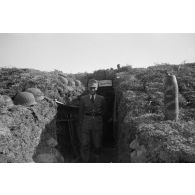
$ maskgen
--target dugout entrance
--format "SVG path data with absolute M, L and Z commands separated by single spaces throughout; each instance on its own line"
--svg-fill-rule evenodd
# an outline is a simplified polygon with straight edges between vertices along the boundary
M 104 96 L 106 103 L 106 108 L 107 112 L 106 113 L 106 117 L 104 122 L 103 133 L 103 146 L 108 147 L 106 146 L 111 146 L 115 145 L 116 140 L 115 139 L 115 134 L 113 126 L 113 122 L 114 104 L 115 94 L 113 86 L 113 84 L 112 80 L 99 80 L 99 86 L 97 92 L 97 94 Z

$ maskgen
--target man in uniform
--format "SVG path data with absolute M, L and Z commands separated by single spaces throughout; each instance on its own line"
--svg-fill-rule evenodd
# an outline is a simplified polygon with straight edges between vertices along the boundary
M 86 95 L 81 97 L 80 104 L 80 109 L 79 111 L 81 134 L 80 133 L 81 139 L 81 157 L 84 163 L 85 162 L 89 162 L 90 158 L 90 152 L 91 144 L 92 144 L 94 151 L 95 162 L 99 162 L 100 158 L 101 147 L 103 128 L 103 119 L 105 115 L 105 102 L 104 97 L 97 94 L 96 93 L 96 92 L 98 88 L 98 82 L 94 79 L 90 79 L 88 83 L 88 90 L 90 92 Z

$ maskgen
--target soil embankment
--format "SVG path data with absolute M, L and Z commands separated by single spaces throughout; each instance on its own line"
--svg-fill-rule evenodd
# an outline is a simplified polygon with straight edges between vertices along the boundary
M 42 102 L 32 107 L 14 106 L 3 113 L 1 113 L 0 118 L 0 162 L 32 162 L 37 160 L 32 158 L 38 155 L 36 151 L 37 147 L 42 141 L 41 137 L 46 131 L 48 135 L 44 137 L 46 144 L 51 138 L 55 139 L 55 124 L 56 106 L 44 100 Z M 47 149 L 53 149 L 48 144 Z
M 0 77 L 1 84 L 0 93 L 0 162 L 64 162 L 64 158 L 58 149 L 56 120 L 57 110 L 57 105 L 54 100 L 56 99 L 66 104 L 68 104 L 77 99 L 77 98 L 84 90 L 84 88 L 80 81 L 79 81 L 74 78 L 59 71 L 49 72 L 42 72 L 37 70 L 21 69 L 12 68 L 10 69 L 2 67 Z M 38 88 L 43 92 L 45 99 L 36 102 L 37 104 L 31 106 L 21 105 L 14 105 L 10 103 L 15 97 L 18 92 L 24 91 L 29 88 Z M 7 99 L 12 98 L 12 100 L 6 100 L 5 96 Z
M 194 115 L 195 107 L 195 92 L 194 94 L 195 86 L 195 64 L 188 64 L 190 65 L 176 66 L 167 65 L 150 67 L 144 70 L 139 69 L 129 72 L 122 72 L 117 74 L 116 86 L 117 100 L 118 130 L 118 156 L 119 162 L 195 162 L 195 119 Z M 164 99 L 163 82 L 164 76 L 166 71 L 170 71 L 177 76 L 179 88 L 179 103 L 180 107 L 179 120 L 175 121 L 165 120 L 164 115 Z

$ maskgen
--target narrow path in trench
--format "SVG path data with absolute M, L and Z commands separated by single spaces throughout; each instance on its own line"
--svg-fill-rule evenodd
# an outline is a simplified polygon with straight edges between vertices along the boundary
M 102 147 L 102 153 L 101 151 L 100 162 L 98 163 L 117 163 L 117 149 L 115 145 L 108 145 L 110 146 L 106 146 Z M 82 161 L 79 154 L 78 156 L 73 156 L 72 153 L 70 153 L 65 155 L 64 156 L 64 162 L 67 163 L 82 163 Z M 93 159 L 92 159 L 88 162 L 90 163 L 94 163 Z
M 116 146 L 111 146 L 109 147 L 105 147 L 102 149 L 101 160 L 102 163 L 116 163 L 117 161 L 117 151 Z

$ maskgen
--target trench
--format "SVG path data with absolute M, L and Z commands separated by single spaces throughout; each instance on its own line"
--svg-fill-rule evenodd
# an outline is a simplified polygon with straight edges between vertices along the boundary
M 140 80 L 125 72 L 119 72 L 114 79 L 114 87 L 99 87 L 97 93 L 104 96 L 106 100 L 107 110 L 107 117 L 104 123 L 101 160 L 102 163 L 114 162 L 121 163 L 128 163 L 163 162 L 195 162 L 194 142 L 194 131 L 195 127 L 194 120 L 194 108 L 185 108 L 185 100 L 181 109 L 180 121 L 176 121 L 164 120 L 164 97 L 162 83 L 162 79 L 155 82 L 151 80 L 144 84 Z M 80 155 L 79 127 L 78 124 L 78 107 L 63 105 L 58 104 L 58 108 L 56 124 L 57 128 L 57 133 L 58 149 L 64 158 L 64 162 L 81 162 Z
M 58 104 L 57 113 L 56 123 L 57 131 L 57 136 L 58 148 L 60 152 L 64 158 L 64 162 L 71 162 L 78 163 L 82 162 L 80 155 L 80 141 L 79 136 L 80 138 L 79 126 L 78 122 L 79 120 L 78 116 L 79 108 L 78 106 L 70 106 L 66 105 Z M 106 103 L 107 111 L 105 119 L 103 123 L 103 128 L 102 147 L 101 151 L 100 162 L 105 163 L 110 163 L 117 162 L 117 131 L 114 119 L 115 109 L 114 111 L 115 93 L 114 88 L 109 86 L 104 87 L 99 87 L 97 93 L 98 94 L 104 96 Z M 91 158 L 89 162 L 94 163 L 93 158 Z

